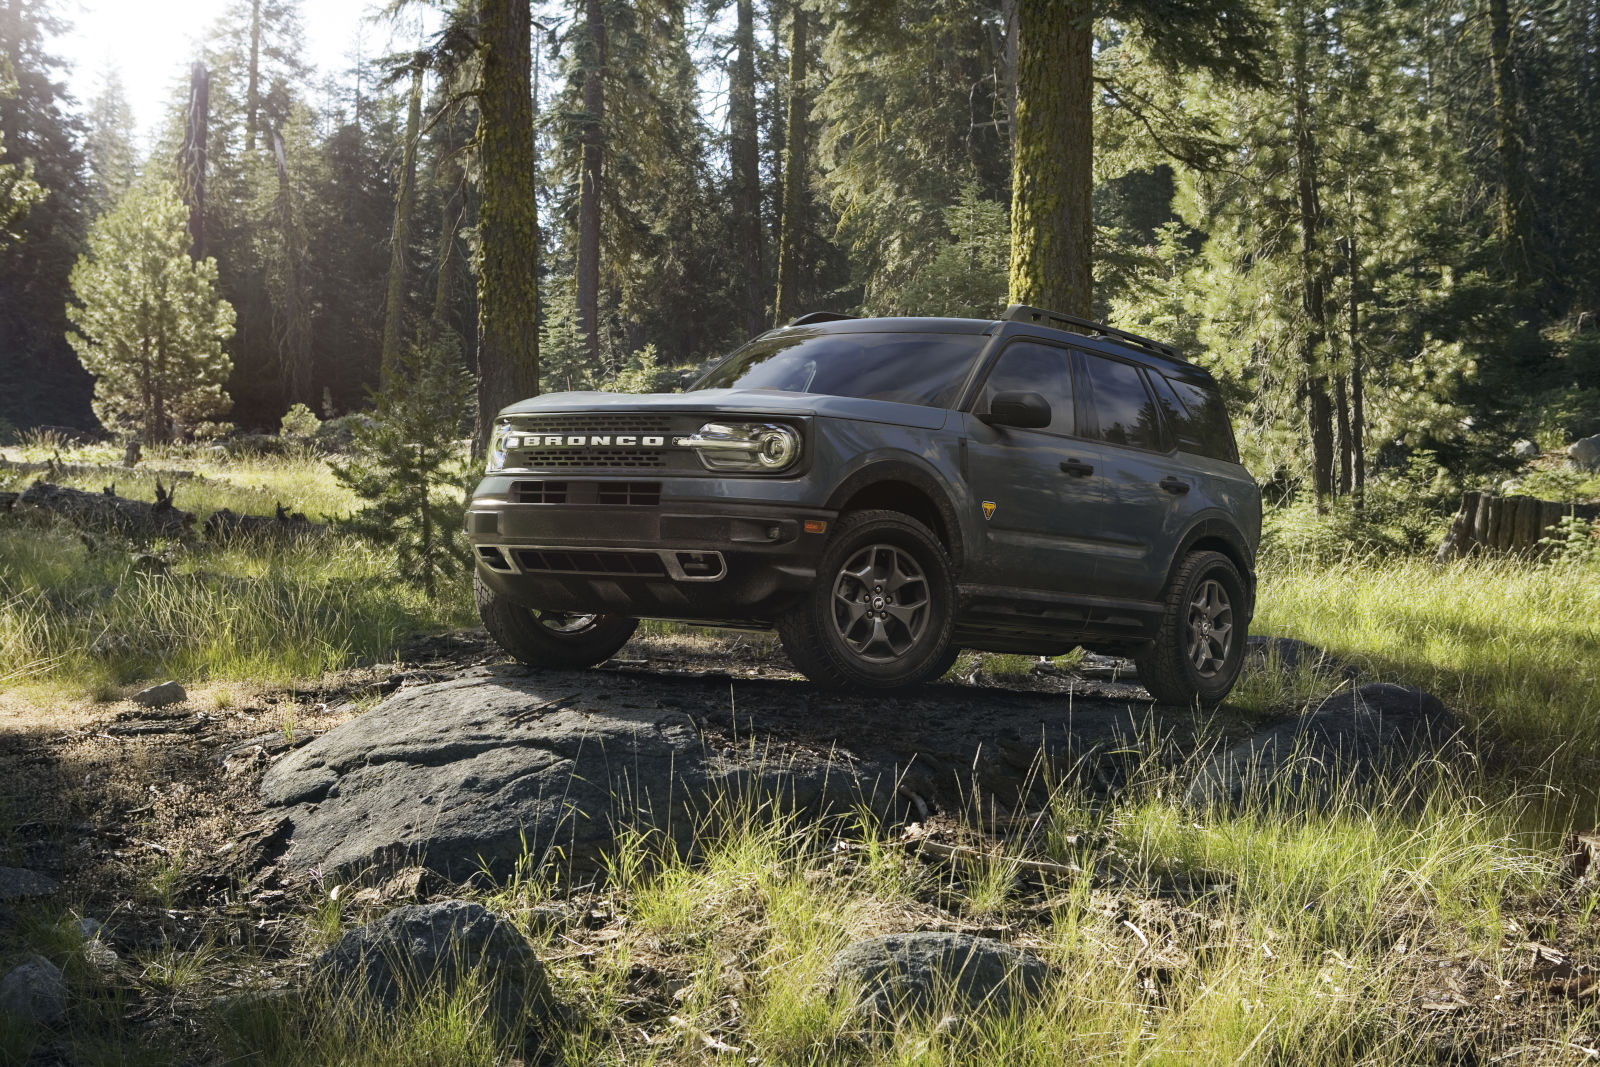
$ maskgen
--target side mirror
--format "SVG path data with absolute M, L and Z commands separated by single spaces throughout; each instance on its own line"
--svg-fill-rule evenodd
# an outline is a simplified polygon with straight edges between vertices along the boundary
M 1031 429 L 1048 427 L 1052 419 L 1051 406 L 1041 394 L 1030 392 L 1000 392 L 991 399 L 989 413 L 979 415 L 980 419 L 989 425 Z

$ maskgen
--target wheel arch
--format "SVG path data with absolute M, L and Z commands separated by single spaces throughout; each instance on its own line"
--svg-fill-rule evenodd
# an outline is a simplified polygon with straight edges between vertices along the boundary
M 1185 557 L 1196 551 L 1217 551 L 1230 559 L 1238 570 L 1247 595 L 1249 615 L 1253 618 L 1256 596 L 1255 557 L 1243 535 L 1230 521 L 1211 516 L 1195 524 L 1182 538 L 1178 548 L 1169 564 L 1163 588 L 1169 585 Z
M 846 478 L 831 494 L 827 506 L 841 513 L 866 509 L 881 509 L 898 511 L 915 519 L 929 528 L 944 546 L 958 567 L 964 559 L 964 539 L 957 513 L 946 490 L 935 475 L 912 464 L 900 461 L 885 461 L 866 466 Z

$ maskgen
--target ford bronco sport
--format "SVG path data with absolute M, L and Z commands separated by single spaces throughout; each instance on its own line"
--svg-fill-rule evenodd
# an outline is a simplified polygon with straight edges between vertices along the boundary
M 998 320 L 850 317 L 819 312 L 763 334 L 716 364 L 682 394 L 556 393 L 513 404 L 496 417 L 485 475 L 471 497 L 466 524 L 474 555 L 476 599 L 488 631 L 511 654 L 531 667 L 582 668 L 607 660 L 628 640 L 641 617 L 738 628 L 776 628 L 794 665 L 819 686 L 891 689 L 939 677 L 963 649 L 1056 656 L 1077 647 L 1134 658 L 1140 679 L 1159 702 L 1212 705 L 1225 698 L 1238 675 L 1254 601 L 1261 496 L 1239 457 L 1215 380 L 1167 345 L 1076 317 L 1015 305 Z

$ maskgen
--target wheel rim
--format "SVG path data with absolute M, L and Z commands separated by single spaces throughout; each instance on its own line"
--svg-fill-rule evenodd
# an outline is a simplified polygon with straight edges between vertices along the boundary
M 897 661 L 917 647 L 928 627 L 931 607 L 929 584 L 922 568 L 911 555 L 899 547 L 881 543 L 864 547 L 849 557 L 839 571 L 833 584 L 832 615 L 836 635 L 853 654 L 866 662 L 885 663 Z
M 559 636 L 574 636 L 585 633 L 597 626 L 600 618 L 598 614 L 586 614 L 546 611 L 534 611 L 534 619 L 543 628 Z
M 1208 579 L 1200 584 L 1190 602 L 1188 613 L 1188 654 L 1191 665 L 1202 679 L 1216 677 L 1225 667 L 1232 647 L 1233 623 L 1231 600 L 1221 582 L 1215 579 Z

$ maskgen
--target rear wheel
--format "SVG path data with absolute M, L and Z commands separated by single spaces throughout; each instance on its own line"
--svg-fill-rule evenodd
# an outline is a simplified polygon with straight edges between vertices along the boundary
M 494 591 L 475 575 L 474 591 L 480 617 L 489 633 L 506 652 L 528 666 L 549 669 L 583 669 L 606 661 L 630 639 L 638 624 L 638 619 L 612 615 L 553 612 L 528 608 L 510 601 Z
M 1221 702 L 1233 688 L 1242 666 L 1249 612 L 1243 582 L 1231 558 L 1214 551 L 1200 551 L 1185 557 L 1168 587 L 1159 635 L 1152 646 L 1134 657 L 1140 681 L 1159 703 L 1211 707 Z
M 789 658 L 811 681 L 825 688 L 895 689 L 914 685 L 943 674 L 951 666 L 955 592 L 952 564 L 942 545 L 926 526 L 898 512 L 865 510 L 842 517 L 819 563 L 816 583 L 803 600 L 778 620 L 778 629 Z

